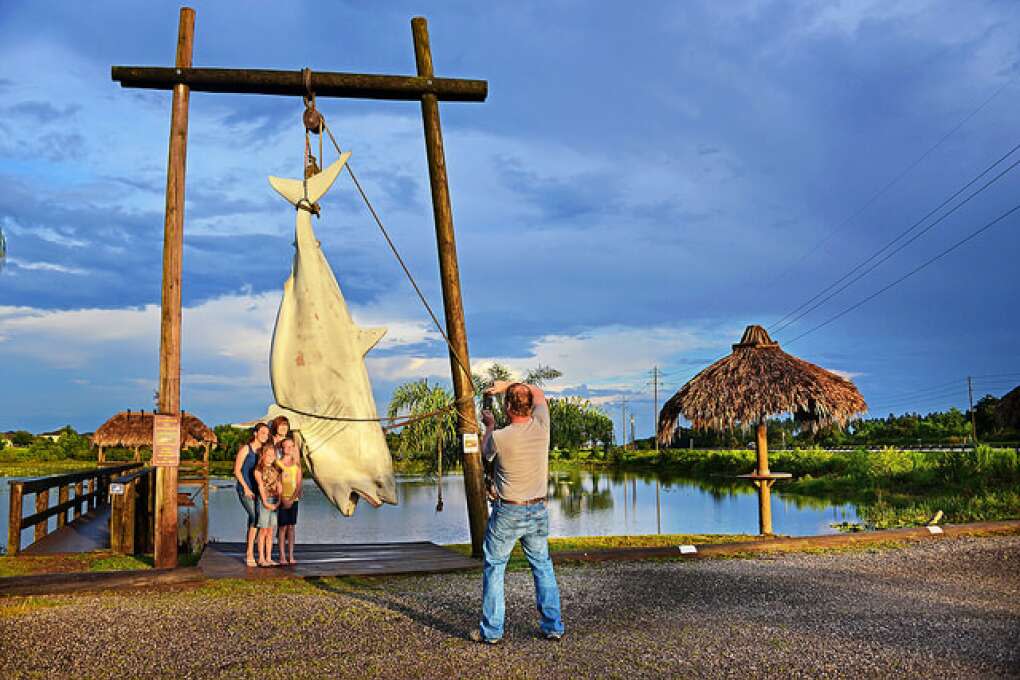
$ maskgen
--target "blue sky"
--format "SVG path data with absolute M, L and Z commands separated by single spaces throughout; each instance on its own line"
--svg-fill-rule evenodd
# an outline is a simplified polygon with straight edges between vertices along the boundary
M 618 419 L 622 396 L 633 406 L 639 437 L 652 432 L 651 368 L 665 371 L 664 396 L 730 348 L 748 323 L 770 326 L 887 243 L 1020 142 L 1020 4 L 1012 2 L 880 2 L 488 3 L 197 3 L 194 65 L 411 74 L 414 68 L 409 19 L 429 17 L 436 74 L 489 80 L 486 104 L 444 103 L 442 113 L 472 359 L 477 369 L 498 360 L 521 372 L 542 362 L 564 372 L 550 391 L 588 396 Z M 46 429 L 68 423 L 89 431 L 118 409 L 151 407 L 157 372 L 162 227 L 170 99 L 168 93 L 121 89 L 109 76 L 110 65 L 172 65 L 179 5 L 175 3 L 0 3 L 0 224 L 8 239 L 8 260 L 0 276 L 0 429 Z M 292 258 L 293 212 L 268 187 L 266 175 L 299 176 L 302 136 L 298 99 L 194 93 L 191 98 L 184 261 L 183 404 L 212 424 L 258 417 L 269 403 L 268 356 L 275 311 Z M 791 353 L 851 376 L 879 414 L 966 405 L 965 375 L 977 375 L 976 392 L 1001 394 L 1019 381 L 1016 255 L 1020 250 L 1020 213 L 1015 213 L 889 291 L 795 342 L 790 341 L 909 271 L 1016 205 L 1020 169 L 1009 173 L 858 282 L 776 336 Z M 414 378 L 448 379 L 446 352 L 349 182 L 340 181 L 327 197 L 317 232 L 357 321 L 391 329 L 368 363 L 380 409 L 396 384 Z M 430 300 L 441 305 L 420 111 L 417 103 L 319 100 L 321 107 Z

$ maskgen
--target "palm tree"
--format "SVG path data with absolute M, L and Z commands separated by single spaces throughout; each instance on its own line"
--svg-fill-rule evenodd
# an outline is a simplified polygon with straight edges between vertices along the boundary
M 424 381 L 412 381 L 398 386 L 394 391 L 386 413 L 391 419 L 400 416 L 414 418 L 443 409 L 447 410 L 434 416 L 422 418 L 403 427 L 400 433 L 399 453 L 428 461 L 429 468 L 436 470 L 436 451 L 442 448 L 444 468 L 457 460 L 456 413 L 452 408 L 454 397 L 452 393 L 440 386 L 430 386 Z

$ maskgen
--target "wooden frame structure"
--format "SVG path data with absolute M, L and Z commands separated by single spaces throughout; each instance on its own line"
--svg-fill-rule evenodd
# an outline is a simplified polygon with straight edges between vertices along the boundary
M 303 72 L 297 71 L 192 68 L 195 10 L 185 7 L 180 10 L 175 66 L 171 68 L 113 66 L 111 74 L 123 87 L 173 90 L 164 231 L 159 397 L 159 413 L 172 414 L 180 412 L 181 270 L 189 91 L 298 96 L 308 94 Z M 487 81 L 435 78 L 426 19 L 417 16 L 411 20 L 417 76 L 313 72 L 307 82 L 318 97 L 330 97 L 420 101 L 429 171 L 452 376 L 458 415 L 458 434 L 478 433 L 471 376 L 447 174 L 438 105 L 439 101 L 483 102 L 487 95 Z M 157 469 L 155 562 L 158 569 L 177 565 L 177 466 L 168 466 Z M 485 495 L 481 457 L 477 450 L 470 453 L 462 451 L 464 474 L 473 556 L 480 557 L 488 512 Z

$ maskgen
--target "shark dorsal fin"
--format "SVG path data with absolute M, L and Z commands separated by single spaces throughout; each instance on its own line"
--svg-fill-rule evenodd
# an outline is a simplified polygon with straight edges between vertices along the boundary
M 321 172 L 313 176 L 306 181 L 269 176 L 269 181 L 272 187 L 291 204 L 296 206 L 298 202 L 306 198 L 305 186 L 307 182 L 307 199 L 309 203 L 315 203 L 328 191 L 351 155 L 349 151 L 343 153 L 340 158 Z
M 358 343 L 362 350 L 363 354 L 367 354 L 384 336 L 387 329 L 383 327 L 377 327 L 373 328 L 360 328 L 358 334 Z

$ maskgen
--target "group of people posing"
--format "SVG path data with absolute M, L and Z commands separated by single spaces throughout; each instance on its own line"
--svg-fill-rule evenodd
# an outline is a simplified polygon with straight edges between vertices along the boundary
M 286 417 L 280 416 L 267 423 L 260 423 L 253 428 L 250 441 L 240 447 L 235 458 L 234 471 L 238 496 L 247 516 L 246 564 L 250 567 L 269 567 L 298 564 L 294 558 L 295 529 L 302 486 L 302 474 L 299 450 Z M 272 560 L 274 528 L 278 535 L 279 561 Z M 256 540 L 258 548 L 257 559 L 255 553 Z

